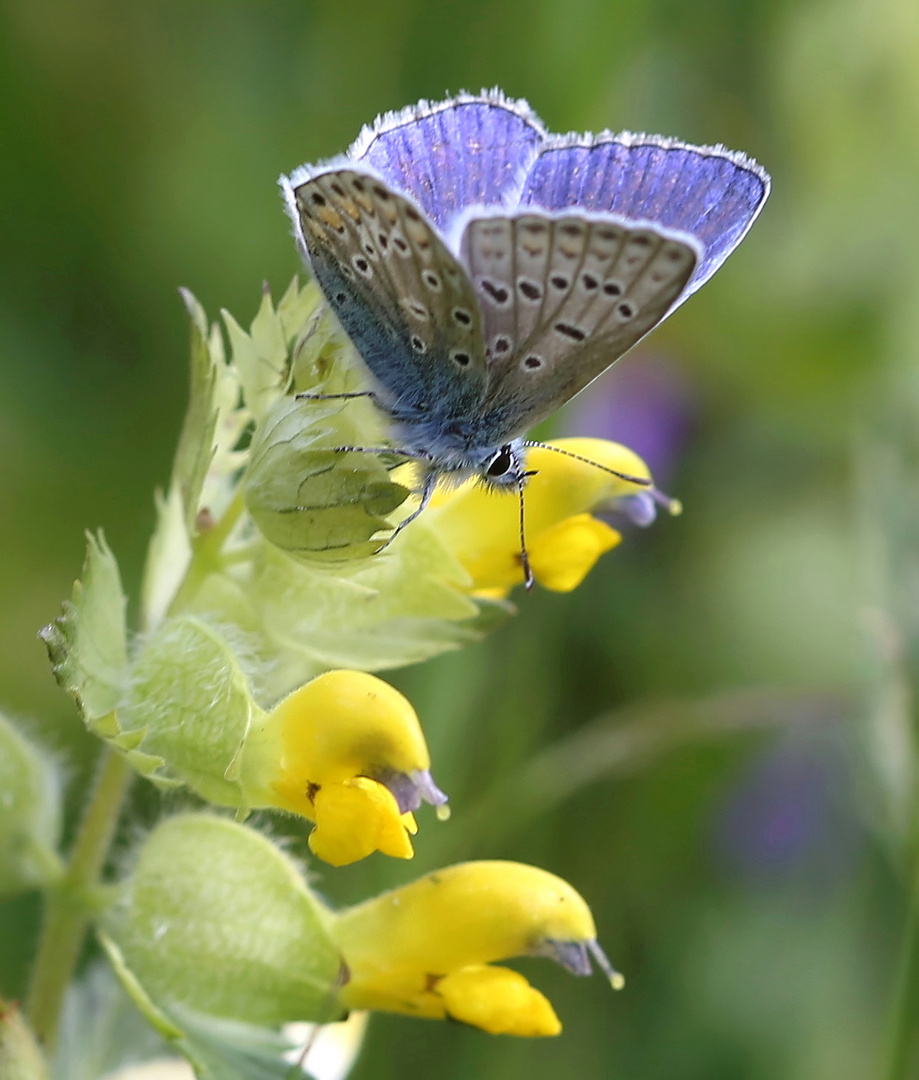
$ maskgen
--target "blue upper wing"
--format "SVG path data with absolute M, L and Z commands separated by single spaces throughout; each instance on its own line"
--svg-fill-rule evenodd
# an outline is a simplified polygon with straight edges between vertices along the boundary
M 475 95 L 463 95 L 438 103 L 421 102 L 397 113 L 385 114 L 363 131 L 347 153 L 353 163 L 371 167 L 394 189 L 410 196 L 442 231 L 448 230 L 456 214 L 470 205 L 498 206 L 514 201 L 526 174 L 546 136 L 542 124 L 525 102 L 509 100 L 497 91 Z
M 744 155 L 718 147 L 697 147 L 657 136 L 604 134 L 594 137 L 552 139 L 545 144 L 527 175 L 519 203 L 552 210 L 576 208 L 582 211 L 611 212 L 627 219 L 657 224 L 688 234 L 702 243 L 703 255 L 681 297 L 680 302 L 707 281 L 744 237 L 769 194 L 770 178 L 758 164 Z

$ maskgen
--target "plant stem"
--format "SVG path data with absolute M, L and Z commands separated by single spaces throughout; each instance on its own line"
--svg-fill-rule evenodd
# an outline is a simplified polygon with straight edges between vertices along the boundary
M 917 844 L 913 842 L 909 879 L 910 893 L 902 943 L 902 949 L 896 986 L 894 991 L 886 1051 L 887 1059 L 883 1076 L 888 1080 L 915 1080 L 919 1075 L 919 1054 L 917 1050 L 917 1028 L 919 1024 L 919 859 L 917 855 Z
M 132 770 L 121 755 L 109 749 L 104 749 L 92 794 L 75 840 L 63 877 L 48 894 L 44 925 L 27 1001 L 26 1011 L 35 1034 L 48 1051 L 53 1051 L 64 997 L 76 967 L 91 913 L 90 897 L 100 877 L 115 830 L 124 798 L 133 775 Z
M 223 547 L 245 510 L 241 481 L 222 517 L 211 528 L 194 539 L 192 559 L 185 576 L 169 607 L 169 613 L 173 614 L 191 601 L 205 579 L 221 566 Z

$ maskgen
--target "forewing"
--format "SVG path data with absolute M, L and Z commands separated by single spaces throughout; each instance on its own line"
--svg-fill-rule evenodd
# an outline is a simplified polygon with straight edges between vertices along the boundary
M 612 217 L 594 218 L 579 214 L 524 213 L 510 217 L 477 218 L 469 221 L 462 239 L 462 255 L 481 305 L 488 371 L 485 412 L 497 441 L 515 436 L 547 416 L 594 379 L 663 319 L 689 282 L 702 250 L 692 238 L 651 224 Z
M 525 101 L 506 99 L 498 90 L 475 96 L 463 95 L 436 104 L 423 101 L 400 112 L 385 115 L 363 131 L 347 154 L 353 160 L 370 166 L 394 188 L 411 196 L 437 226 L 445 231 L 457 211 L 474 204 L 499 206 L 515 199 L 526 174 L 546 136 L 542 125 Z
M 326 298 L 370 370 L 388 392 L 396 409 L 450 407 L 452 413 L 476 407 L 483 392 L 485 373 L 481 320 L 474 293 L 463 268 L 445 247 L 434 228 L 412 202 L 395 193 L 374 175 L 343 169 L 314 176 L 288 191 L 295 207 L 303 245 Z
M 617 214 L 627 219 L 648 221 L 695 236 L 704 252 L 680 301 L 706 282 L 735 248 L 753 223 L 769 193 L 770 177 L 753 159 L 721 147 L 698 147 L 655 136 L 607 133 L 596 137 L 548 139 L 531 168 L 519 203 L 558 211 L 568 208 Z

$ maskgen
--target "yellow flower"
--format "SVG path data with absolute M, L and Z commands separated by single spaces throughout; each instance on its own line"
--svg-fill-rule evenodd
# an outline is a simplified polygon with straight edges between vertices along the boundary
M 590 512 L 599 508 L 618 509 L 641 525 L 653 521 L 655 501 L 664 503 L 674 513 L 679 513 L 679 504 L 666 499 L 650 485 L 650 473 L 644 462 L 628 448 L 605 440 L 589 438 L 569 438 L 547 444 L 557 450 L 535 447 L 528 450 L 527 467 L 533 472 L 524 491 L 526 545 L 533 575 L 540 584 L 555 591 L 571 591 L 583 580 L 600 555 L 618 545 L 622 535 Z M 427 514 L 427 521 L 471 575 L 476 593 L 501 597 L 524 580 L 520 554 L 520 507 L 517 492 L 497 493 L 472 480 L 451 491 L 438 492 Z M 649 481 L 646 485 L 633 483 L 605 470 L 610 470 Z
M 439 806 L 447 799 L 432 781 L 428 751 L 416 713 L 403 695 L 377 677 L 357 671 L 339 670 L 320 675 L 285 698 L 274 709 L 253 721 L 239 759 L 239 778 L 251 807 L 268 806 L 290 811 L 317 823 L 308 841 L 315 855 L 334 865 L 344 865 L 377 851 L 399 858 L 412 858 L 413 850 L 409 835 L 417 831 L 413 813 L 424 801 Z
M 562 1029 L 550 1003 L 519 974 L 491 963 L 524 955 L 550 956 L 580 976 L 591 973 L 590 954 L 618 989 L 623 978 L 613 971 L 596 941 L 596 932 L 591 912 L 579 894 L 563 880 L 541 869 L 511 862 L 459 863 L 335 915 L 329 928 L 346 961 L 350 976 L 339 997 L 348 1008 L 378 1009 L 425 1017 L 453 1019 L 496 1033 L 537 1036 L 555 1035 Z

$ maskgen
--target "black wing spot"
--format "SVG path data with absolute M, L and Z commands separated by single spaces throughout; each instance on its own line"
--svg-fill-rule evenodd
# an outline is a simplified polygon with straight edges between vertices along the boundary
M 624 320 L 629 320 L 636 314 L 636 310 L 634 306 L 627 302 L 622 302 L 617 307 L 617 314 Z
M 611 297 L 615 297 L 621 295 L 623 291 L 623 286 L 618 282 L 611 280 L 602 285 L 604 294 Z
M 392 243 L 401 254 L 405 255 L 409 250 L 408 245 L 404 238 L 397 234 L 394 234 L 392 238 Z
M 404 208 L 404 213 L 407 218 L 412 221 L 417 222 L 421 221 L 421 215 L 412 205 L 406 205 Z
M 429 317 L 429 312 L 423 305 L 416 301 L 409 301 L 408 306 L 412 314 L 421 321 L 427 321 Z
M 313 202 L 316 206 L 323 207 L 328 203 L 326 199 L 319 191 L 313 191 L 310 196 Z
M 601 228 L 596 231 L 595 235 L 606 242 L 614 242 L 619 240 L 621 235 L 616 230 L 609 228 Z
M 583 227 L 580 225 L 572 223 L 565 223 L 560 226 L 560 231 L 565 235 L 571 237 L 576 237 L 581 235 L 583 231 Z
M 351 181 L 353 188 L 357 191 L 362 193 L 366 189 L 363 181 L 360 177 L 354 176 Z
M 433 291 L 440 291 L 442 284 L 438 275 L 431 271 L 427 270 L 422 273 L 422 278 L 425 284 Z
M 583 341 L 587 336 L 585 332 L 578 327 L 567 323 L 557 322 L 554 327 L 555 331 L 575 341 Z
M 352 281 L 355 280 L 355 275 L 353 270 L 349 266 L 342 264 L 340 268 L 342 275 L 347 279 Z
M 364 256 L 356 256 L 352 258 L 352 263 L 357 270 L 362 274 L 366 276 L 371 276 L 373 272 Z
M 411 343 L 412 347 L 416 352 L 423 353 L 427 350 L 424 341 L 417 335 L 413 335 L 411 338 Z
M 337 195 L 342 198 L 345 196 L 344 190 L 338 182 L 334 182 L 330 184 L 331 190 Z
M 533 235 L 540 235 L 545 233 L 547 229 L 546 223 L 542 221 L 527 221 L 523 223 L 522 228 L 527 232 Z
M 637 246 L 644 247 L 649 247 L 652 243 L 652 239 L 646 234 L 639 233 L 634 235 L 631 239 L 631 243 Z
M 500 336 L 495 339 L 494 346 L 494 351 L 495 355 L 502 355 L 510 350 L 511 344 L 510 339 L 505 336 Z
M 541 368 L 545 362 L 543 358 L 532 353 L 525 358 L 522 364 L 523 367 L 530 370 L 535 370 Z
M 482 278 L 481 283 L 481 287 L 496 304 L 503 305 L 509 301 L 510 295 L 507 289 L 502 286 L 495 285 L 491 280 Z
M 377 237 L 379 245 L 384 252 L 388 248 L 389 240 L 385 233 L 379 232 Z
M 558 290 L 566 290 L 570 284 L 569 279 L 561 275 L 554 275 L 550 278 L 550 282 L 553 287 Z
M 348 298 L 346 293 L 341 291 L 336 293 L 334 298 L 337 304 L 342 305 L 346 302 Z
M 584 288 L 589 291 L 592 291 L 598 288 L 599 283 L 598 279 L 589 273 L 584 273 L 581 280 Z
M 518 279 L 518 288 L 522 295 L 532 301 L 539 301 L 542 297 L 542 290 L 537 283 L 523 279 Z
M 682 251 L 678 249 L 674 248 L 667 251 L 667 257 L 672 261 L 679 261 L 682 259 L 683 255 Z
M 472 319 L 470 312 L 461 308 L 454 308 L 452 312 L 452 318 L 458 323 L 465 326 L 471 325 Z
M 380 201 L 385 202 L 389 201 L 391 197 L 390 192 L 384 187 L 380 185 L 374 185 L 373 189 L 374 193 Z
M 371 245 L 369 242 L 364 244 L 364 250 L 367 255 L 372 258 L 375 258 L 377 255 L 376 251 L 372 244 Z
M 461 367 L 466 367 L 471 363 L 471 358 L 468 353 L 460 351 L 454 351 L 451 356 L 455 363 Z

